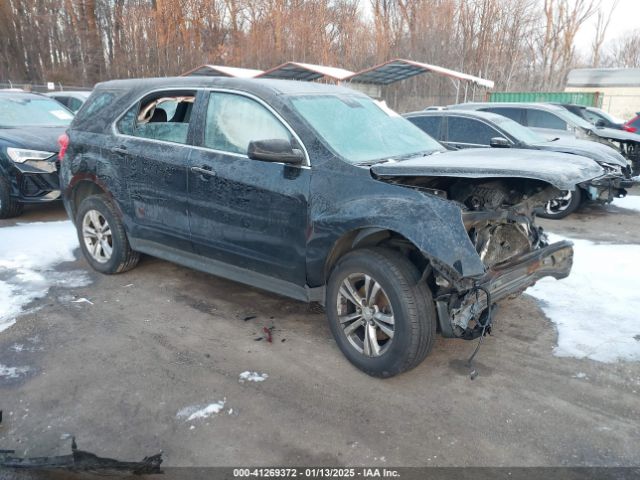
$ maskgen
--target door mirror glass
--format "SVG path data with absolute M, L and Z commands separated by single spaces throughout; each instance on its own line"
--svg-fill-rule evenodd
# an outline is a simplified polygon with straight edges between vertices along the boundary
M 597 127 L 601 127 L 601 128 L 606 126 L 606 124 L 604 120 L 603 119 L 599 119 L 595 122 L 595 126 Z
M 490 146 L 496 148 L 508 148 L 511 146 L 509 141 L 505 138 L 501 137 L 492 137 L 490 141 Z
M 304 160 L 304 155 L 301 149 L 293 147 L 292 142 L 282 139 L 269 139 L 252 141 L 248 144 L 248 157 L 251 159 L 272 162 L 279 162 L 294 165 L 300 165 Z

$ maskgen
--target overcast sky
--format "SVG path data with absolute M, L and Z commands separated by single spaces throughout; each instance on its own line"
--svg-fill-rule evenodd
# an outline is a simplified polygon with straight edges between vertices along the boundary
M 640 0 L 620 0 L 611 20 L 605 42 L 620 36 L 625 32 L 633 29 L 640 28 Z M 592 42 L 595 32 L 596 17 L 594 15 L 578 34 L 576 38 L 576 47 L 581 51 L 586 53 L 590 51 Z M 604 11 L 608 12 L 615 0 L 602 0 L 602 7 Z

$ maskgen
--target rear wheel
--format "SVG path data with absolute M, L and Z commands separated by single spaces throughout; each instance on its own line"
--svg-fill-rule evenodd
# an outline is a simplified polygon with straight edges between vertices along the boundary
M 333 336 L 344 355 L 357 367 L 370 375 L 380 377 L 391 377 L 417 366 L 426 356 L 433 346 L 436 330 L 436 317 L 431 293 L 425 283 L 420 281 L 420 274 L 414 265 L 396 251 L 380 248 L 372 248 L 353 251 L 345 255 L 332 271 L 327 287 L 326 310 Z
M 85 257 L 94 269 L 107 274 L 122 273 L 135 267 L 139 260 L 139 253 L 132 250 L 129 244 L 124 227 L 117 214 L 113 205 L 105 195 L 96 195 L 85 198 L 81 203 L 77 213 L 75 223 L 81 248 Z
M 10 184 L 7 178 L 3 177 L 0 177 L 0 219 L 12 218 L 20 215 L 23 210 L 23 204 L 19 202 L 11 196 Z
M 572 191 L 563 191 L 560 196 L 551 200 L 545 205 L 544 209 L 539 210 L 537 213 L 539 217 L 553 219 L 561 219 L 566 217 L 575 211 L 580 206 L 582 199 L 581 189 L 577 186 L 576 189 Z

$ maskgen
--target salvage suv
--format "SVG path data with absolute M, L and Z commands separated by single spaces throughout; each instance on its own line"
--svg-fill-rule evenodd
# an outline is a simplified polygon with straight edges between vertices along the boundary
M 323 303 L 338 346 L 352 363 L 370 375 L 388 377 L 417 366 L 431 350 L 437 331 L 446 337 L 473 339 L 485 334 L 491 325 L 491 304 L 524 290 L 545 275 L 561 279 L 570 273 L 573 251 L 568 241 L 549 244 L 541 229 L 534 224 L 534 210 L 562 191 L 605 173 L 595 162 L 581 157 L 556 159 L 556 153 L 502 149 L 476 160 L 474 151 L 450 152 L 405 119 L 361 93 L 335 86 L 281 80 L 180 77 L 176 78 L 110 81 L 98 85 L 61 140 L 61 182 L 65 207 L 76 226 L 83 254 L 94 269 L 110 275 L 134 268 L 141 252 L 303 301 Z

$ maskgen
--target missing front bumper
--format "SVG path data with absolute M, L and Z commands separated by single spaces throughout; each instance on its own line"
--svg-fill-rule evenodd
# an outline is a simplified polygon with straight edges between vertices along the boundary
M 475 283 L 477 287 L 461 294 L 450 294 L 439 296 L 436 300 L 437 311 L 442 335 L 446 337 L 469 338 L 470 323 L 477 320 L 488 307 L 485 290 L 490 293 L 492 304 L 507 297 L 521 293 L 540 279 L 549 276 L 559 279 L 567 277 L 572 269 L 573 253 L 572 243 L 568 241 L 561 241 L 522 256 L 514 261 L 504 265 L 494 267 Z

